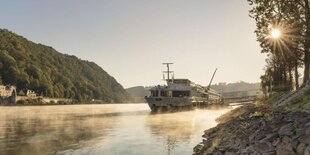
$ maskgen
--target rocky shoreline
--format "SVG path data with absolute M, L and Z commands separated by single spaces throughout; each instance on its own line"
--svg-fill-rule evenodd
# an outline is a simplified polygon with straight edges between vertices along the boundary
M 260 154 L 269 155 L 310 155 L 310 112 L 305 110 L 296 110 L 290 111 L 278 108 L 274 109 L 269 106 L 259 106 L 252 104 L 237 108 L 218 118 L 219 124 L 215 127 L 205 131 L 202 142 L 194 147 L 194 155 L 206 155 L 210 154 L 223 155 L 262 155 Z

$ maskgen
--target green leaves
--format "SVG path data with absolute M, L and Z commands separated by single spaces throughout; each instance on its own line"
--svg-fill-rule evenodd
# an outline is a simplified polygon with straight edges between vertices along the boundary
M 81 60 L 74 56 L 61 54 L 50 47 L 39 44 L 36 44 L 24 38 L 6 30 L 0 29 L 0 75 L 3 84 L 12 84 L 17 85 L 18 91 L 22 89 L 33 89 L 38 95 L 42 95 L 50 97 L 70 98 L 82 101 L 88 101 L 94 99 L 98 99 L 107 102 L 121 102 L 126 100 L 130 100 L 130 97 L 120 84 L 95 63 Z
M 310 70 L 309 66 L 310 52 L 309 54 L 310 42 L 306 40 L 310 37 L 310 12 L 309 7 L 306 7 L 310 0 L 247 0 L 252 7 L 252 8 L 249 12 L 251 17 L 256 21 L 256 28 L 255 32 L 257 37 L 257 40 L 260 44 L 262 53 L 268 53 L 267 64 L 265 70 L 265 75 L 262 76 L 262 87 L 286 88 L 293 89 L 293 77 L 292 72 L 295 71 L 295 84 L 298 88 L 298 68 L 304 65 L 305 80 L 309 79 L 309 74 Z M 282 35 L 278 38 L 273 38 L 271 34 L 272 29 L 279 29 Z

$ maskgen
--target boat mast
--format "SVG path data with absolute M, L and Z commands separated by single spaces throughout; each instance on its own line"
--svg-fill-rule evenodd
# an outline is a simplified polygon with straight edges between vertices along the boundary
M 217 68 L 216 68 L 211 79 L 209 84 L 207 88 L 207 90 L 210 90 L 211 84 L 215 75 L 215 74 L 217 70 Z
M 170 71 L 169 65 L 174 64 L 172 63 L 162 63 L 162 64 L 167 66 L 167 71 L 162 71 L 165 73 L 167 73 L 167 83 L 169 86 L 170 74 L 171 73 L 173 73 L 173 71 Z

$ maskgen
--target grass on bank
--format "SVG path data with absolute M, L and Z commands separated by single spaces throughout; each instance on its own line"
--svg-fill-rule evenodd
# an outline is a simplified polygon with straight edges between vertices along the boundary
M 301 95 L 293 100 L 289 103 L 285 105 L 283 105 L 280 107 L 288 110 L 301 109 L 310 110 L 310 89 L 308 89 Z M 276 106 L 274 104 L 289 92 L 272 92 L 268 97 L 264 97 L 261 99 L 260 99 L 258 103 L 264 105 Z
M 303 109 L 310 110 L 310 89 L 306 90 L 304 94 L 299 97 L 295 99 L 289 104 L 288 103 L 287 108 L 292 109 Z
M 271 105 L 275 103 L 276 101 L 280 100 L 282 96 L 286 94 L 286 92 L 271 92 L 269 96 L 261 98 L 258 102 L 260 103 L 258 104 L 264 104 Z

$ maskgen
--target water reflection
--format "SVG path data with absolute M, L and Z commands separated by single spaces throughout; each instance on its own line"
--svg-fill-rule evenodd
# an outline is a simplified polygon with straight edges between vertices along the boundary
M 201 110 L 197 109 L 193 111 L 182 112 L 152 115 L 146 117 L 146 127 L 150 129 L 150 133 L 156 138 L 163 139 L 166 146 L 166 154 L 176 154 L 180 153 L 184 154 L 182 148 L 189 148 L 185 152 L 191 153 L 193 146 L 200 142 L 196 140 L 201 140 L 201 136 L 203 132 L 206 128 L 210 128 L 216 125 L 215 118 L 228 111 L 230 109 L 226 108 L 225 109 L 209 110 Z
M 146 104 L 124 104 L 122 105 L 93 105 L 47 106 L 40 107 L 36 106 L 22 107 L 0 107 L 0 154 L 62 154 L 109 154 L 113 155 L 134 154 L 192 154 L 192 148 L 201 141 L 201 135 L 205 129 L 216 125 L 215 118 L 229 110 L 228 109 L 218 110 L 197 110 L 184 112 L 160 114 L 151 114 Z
M 108 133 L 117 121 L 117 117 L 112 119 L 108 117 L 100 118 L 100 120 L 95 117 L 91 117 L 92 114 L 100 113 L 92 107 L 78 106 L 66 107 L 68 106 L 49 106 L 47 107 L 1 107 L 0 114 L 1 112 L 0 125 L 0 154 L 44 154 L 55 154 L 57 151 L 72 148 L 76 148 L 85 145 L 83 142 L 97 137 L 102 137 Z M 74 119 L 81 114 L 88 114 L 89 117 L 82 119 L 83 118 Z

